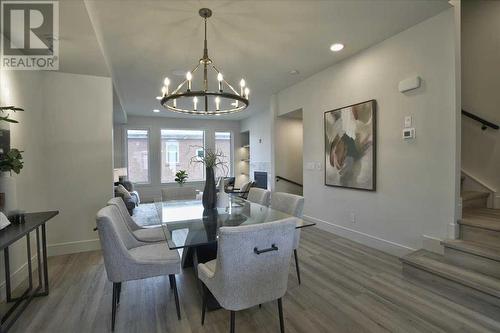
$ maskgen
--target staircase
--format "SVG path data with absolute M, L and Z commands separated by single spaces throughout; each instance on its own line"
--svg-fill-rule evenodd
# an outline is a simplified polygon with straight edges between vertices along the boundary
M 445 240 L 441 242 L 444 247 L 444 256 L 424 250 L 419 250 L 401 258 L 403 265 L 403 273 L 414 280 L 437 293 L 454 300 L 463 305 L 500 322 L 500 210 L 486 208 L 488 194 L 470 191 L 462 193 L 463 205 L 463 218 L 459 221 L 460 237 L 456 240 Z

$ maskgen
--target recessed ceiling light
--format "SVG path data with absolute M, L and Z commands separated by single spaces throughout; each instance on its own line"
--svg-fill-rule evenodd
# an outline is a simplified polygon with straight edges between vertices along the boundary
M 290 70 L 288 73 L 291 75 L 297 75 L 301 73 L 297 70 L 295 68 L 294 70 Z
M 158 113 L 161 111 L 158 109 L 153 109 L 153 112 Z
M 331 45 L 330 48 L 331 51 L 336 52 L 341 51 L 344 47 L 344 45 L 340 43 L 335 43 Z

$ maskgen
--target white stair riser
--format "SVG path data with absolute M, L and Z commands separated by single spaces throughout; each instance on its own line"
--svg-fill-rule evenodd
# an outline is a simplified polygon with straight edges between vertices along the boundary
M 447 262 L 457 266 L 491 276 L 498 278 L 500 278 L 500 262 L 487 258 L 452 248 L 448 247 L 445 247 L 444 254 Z
M 415 267 L 407 263 L 403 263 L 403 274 L 407 277 L 416 281 L 436 293 L 457 301 L 460 299 L 460 303 L 468 308 L 481 313 L 495 320 L 500 320 L 500 299 L 490 295 L 440 276 L 432 273 L 420 268 Z
M 465 225 L 460 225 L 460 235 L 462 240 L 472 241 L 478 243 L 493 246 L 500 247 L 500 232 L 498 231 L 491 230 Z

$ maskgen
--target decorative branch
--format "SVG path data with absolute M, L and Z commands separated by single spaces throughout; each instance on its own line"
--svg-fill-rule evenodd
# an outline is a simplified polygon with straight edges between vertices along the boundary
M 18 107 L 12 106 L 5 106 L 1 107 L 0 105 L 0 112 L 3 113 L 9 111 L 17 112 L 18 111 L 24 111 L 24 109 Z M 3 121 L 11 123 L 18 123 L 18 121 L 14 119 L 9 118 L 10 116 L 10 114 L 5 115 L 7 116 L 0 116 L 0 121 Z
M 205 149 L 201 146 L 192 146 L 196 148 L 200 148 L 204 150 L 204 155 L 201 157 L 196 155 L 191 158 L 190 161 L 191 164 L 195 163 L 199 163 L 203 164 L 207 168 L 216 168 L 222 171 L 224 175 L 228 175 L 229 169 L 225 160 L 228 157 L 219 149 L 214 151 L 210 149 Z

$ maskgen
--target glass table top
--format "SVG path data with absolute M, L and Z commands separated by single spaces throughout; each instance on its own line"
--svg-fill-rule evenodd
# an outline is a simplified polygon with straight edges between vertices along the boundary
M 237 197 L 230 197 L 225 207 L 220 207 L 210 210 L 204 210 L 201 200 L 184 200 L 162 201 L 155 202 L 158 217 L 161 222 L 164 229 L 168 245 L 170 249 L 175 249 L 200 246 L 216 243 L 218 231 L 220 227 L 227 226 L 236 227 L 242 225 L 247 225 L 271 222 L 291 217 L 292 216 L 268 207 L 247 201 Z M 315 225 L 315 223 L 309 222 L 297 218 L 297 228 L 301 228 Z

